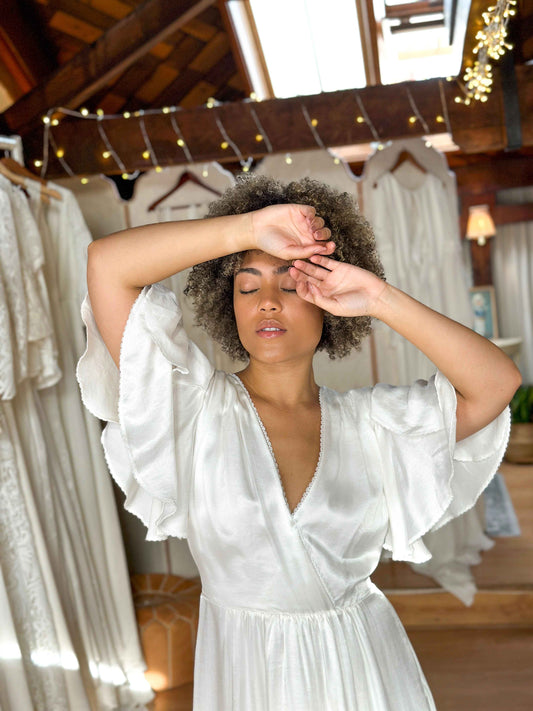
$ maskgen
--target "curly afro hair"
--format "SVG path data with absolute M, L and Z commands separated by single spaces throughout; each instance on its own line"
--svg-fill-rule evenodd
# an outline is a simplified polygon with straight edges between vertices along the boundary
M 304 204 L 314 206 L 318 215 L 322 217 L 331 231 L 336 248 L 331 258 L 358 266 L 384 278 L 384 271 L 376 249 L 375 241 L 370 224 L 359 214 L 356 202 L 349 193 L 338 191 L 316 180 L 305 178 L 285 184 L 271 177 L 251 175 L 240 177 L 235 186 L 227 189 L 221 197 L 210 204 L 206 218 L 246 213 L 274 204 Z M 239 338 L 233 308 L 233 280 L 246 252 L 239 252 L 197 264 L 191 269 L 184 293 L 192 299 L 197 324 L 204 328 L 231 358 L 245 360 L 248 355 Z M 346 355 L 353 349 L 360 350 L 363 338 L 371 332 L 371 320 L 370 316 L 342 317 L 324 312 L 323 332 L 316 350 L 326 350 L 332 360 Z

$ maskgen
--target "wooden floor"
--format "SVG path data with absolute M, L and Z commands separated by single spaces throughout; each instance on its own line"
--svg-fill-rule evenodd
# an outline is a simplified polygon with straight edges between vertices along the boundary
M 521 527 L 521 536 L 512 538 L 498 538 L 493 549 L 482 554 L 482 563 L 472 568 L 479 591 L 472 607 L 468 609 L 448 593 L 442 592 L 431 579 L 413 572 L 407 564 L 395 562 L 382 563 L 372 576 L 372 581 L 385 592 L 401 617 L 432 691 L 438 711 L 532 711 L 533 704 L 533 466 L 504 464 L 501 469 Z M 192 707 L 192 683 L 176 689 L 158 694 L 150 707 L 151 711 L 190 711 Z

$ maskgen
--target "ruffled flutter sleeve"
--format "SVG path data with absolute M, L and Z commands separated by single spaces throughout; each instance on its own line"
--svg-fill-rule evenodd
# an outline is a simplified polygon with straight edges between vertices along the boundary
M 431 554 L 420 538 L 426 533 L 438 529 L 473 506 L 496 472 L 506 449 L 510 428 L 510 412 L 508 408 L 480 431 L 456 443 L 456 391 L 444 374 L 438 371 L 429 381 L 419 380 L 407 387 L 377 384 L 371 391 L 370 409 L 371 421 L 376 437 L 389 523 L 383 547 L 392 553 L 392 559 L 420 563 L 430 560 Z
M 116 367 L 96 325 L 88 293 L 81 304 L 81 315 L 86 327 L 87 347 L 77 364 L 76 373 L 83 403 L 92 414 L 107 422 L 101 440 L 109 470 L 126 497 L 124 507 L 140 518 L 148 529 L 146 539 L 150 541 L 163 540 L 169 536 L 187 538 L 188 507 L 192 473 L 196 426 L 214 370 L 207 358 L 187 336 L 183 327 L 181 310 L 173 292 L 161 284 L 144 286 L 133 304 L 122 337 L 120 352 L 120 370 Z

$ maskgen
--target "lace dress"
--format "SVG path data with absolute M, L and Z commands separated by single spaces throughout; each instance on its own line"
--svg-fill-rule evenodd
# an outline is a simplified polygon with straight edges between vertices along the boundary
M 407 387 L 375 386 L 341 393 L 320 387 L 321 438 L 319 463 L 312 480 L 296 511 L 290 512 L 267 434 L 240 378 L 214 369 L 199 349 L 186 337 L 176 296 L 166 287 L 156 284 L 144 287 L 132 307 L 122 339 L 119 372 L 100 337 L 87 294 L 81 308 L 87 331 L 87 348 L 76 368 L 85 407 L 107 422 L 101 438 L 110 471 L 126 495 L 125 507 L 146 523 L 148 540 L 162 540 L 169 536 L 186 537 L 201 576 L 202 589 L 195 661 L 194 711 L 430 711 L 436 707 L 410 641 L 392 605 L 370 579 L 384 546 L 396 560 L 423 562 L 431 556 L 420 537 L 471 508 L 499 465 L 507 442 L 510 422 L 508 409 L 480 432 L 455 444 L 455 390 L 441 373 Z

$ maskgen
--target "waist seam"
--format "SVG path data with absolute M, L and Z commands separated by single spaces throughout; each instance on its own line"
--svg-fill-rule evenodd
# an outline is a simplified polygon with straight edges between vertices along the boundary
M 279 616 L 308 618 L 324 616 L 332 616 L 349 609 L 356 607 L 370 595 L 380 591 L 369 578 L 361 582 L 366 584 L 365 589 L 348 604 L 324 609 L 314 610 L 281 610 L 256 608 L 241 606 L 234 606 L 226 605 L 208 596 L 202 590 L 201 597 L 207 602 L 225 610 L 231 612 L 245 613 L 267 617 Z

